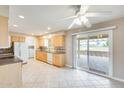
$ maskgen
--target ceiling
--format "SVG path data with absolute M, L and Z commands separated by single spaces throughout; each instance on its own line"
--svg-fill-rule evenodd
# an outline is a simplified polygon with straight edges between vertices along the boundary
M 17 32 L 22 33 L 36 35 L 41 35 L 46 33 L 47 32 L 49 33 L 57 31 L 67 30 L 68 26 L 70 25 L 73 20 L 74 19 L 65 20 L 61 20 L 66 17 L 73 16 L 75 13 L 74 9 L 72 7 L 64 5 L 39 5 L 41 6 L 35 5 L 13 5 L 9 7 L 10 11 L 9 12 L 9 31 Z M 92 4 L 88 10 L 89 11 L 111 11 L 111 14 L 107 16 L 102 17 L 98 17 L 88 18 L 91 23 L 93 24 L 97 23 L 114 19 L 122 17 L 124 17 L 124 6 L 111 5 L 107 6 L 103 5 L 98 5 L 92 6 Z M 24 19 L 22 19 L 17 16 L 21 15 L 24 16 Z M 75 26 L 72 28 L 76 28 L 78 26 Z M 14 25 L 17 25 L 17 27 L 12 26 Z M 48 30 L 48 28 L 49 27 L 52 29 Z

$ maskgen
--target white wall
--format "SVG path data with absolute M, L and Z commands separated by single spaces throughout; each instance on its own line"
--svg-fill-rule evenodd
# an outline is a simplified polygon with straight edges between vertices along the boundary
M 9 16 L 9 6 L 7 5 L 0 5 L 0 16 L 10 17 Z

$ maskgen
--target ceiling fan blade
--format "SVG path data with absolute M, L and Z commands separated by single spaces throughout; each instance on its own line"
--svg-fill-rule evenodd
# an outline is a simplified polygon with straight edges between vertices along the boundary
M 87 17 L 104 17 L 108 16 L 112 14 L 111 12 L 89 12 L 84 15 Z
M 69 25 L 68 29 L 71 29 L 72 27 L 75 23 L 75 18 L 72 23 Z
M 86 13 L 90 6 L 88 5 L 81 5 L 80 12 L 78 13 L 83 14 L 85 14 Z
M 66 20 L 76 18 L 78 16 L 69 16 L 71 17 L 67 17 L 60 20 Z
M 81 16 L 81 23 L 82 21 L 84 25 L 88 28 L 90 28 L 92 26 L 88 19 L 84 16 Z

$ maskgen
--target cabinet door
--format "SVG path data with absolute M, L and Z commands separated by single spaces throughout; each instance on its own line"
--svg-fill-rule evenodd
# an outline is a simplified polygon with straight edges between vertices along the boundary
M 37 40 L 36 45 L 38 49 L 40 46 L 44 46 L 44 39 L 41 35 L 40 37 L 37 37 Z
M 58 66 L 60 62 L 60 58 L 59 55 L 53 54 L 53 65 L 54 65 Z
M 25 37 L 18 37 L 20 42 L 25 42 Z
M 39 44 L 40 46 L 44 46 L 44 38 L 43 37 L 39 37 Z
M 9 38 L 8 33 L 8 18 L 6 17 L 0 16 L 0 45 L 1 49 L 3 47 L 9 47 L 9 39 L 8 36 Z M 0 10 L 0 12 L 1 12 L 1 11 Z
M 43 57 L 42 60 L 42 61 L 47 62 L 47 53 L 46 52 L 42 52 Z
M 18 42 L 19 40 L 20 39 L 16 37 L 18 36 L 12 36 L 11 39 L 12 42 Z
M 42 53 L 39 51 L 37 51 L 36 54 L 36 59 L 38 60 L 42 60 Z
M 64 57 L 63 54 L 53 54 L 53 65 L 61 67 L 64 66 L 64 61 L 63 63 L 64 59 L 63 61 Z
M 53 46 L 56 47 L 64 46 L 64 36 L 54 36 L 51 41 L 52 41 Z
M 11 41 L 14 42 L 25 42 L 25 37 L 21 36 L 11 36 Z
M 36 59 L 42 61 L 47 62 L 47 53 L 45 52 L 37 51 L 36 54 Z

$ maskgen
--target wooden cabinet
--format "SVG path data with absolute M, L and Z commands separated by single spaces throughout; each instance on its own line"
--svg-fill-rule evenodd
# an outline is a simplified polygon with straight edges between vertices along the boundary
M 64 58 L 65 54 L 53 54 L 53 65 L 60 67 L 64 66 L 65 65 L 64 61 L 65 63 Z
M 42 61 L 47 62 L 47 53 L 45 52 L 40 51 L 36 51 L 36 59 Z
M 50 38 L 49 39 L 50 42 L 49 42 L 51 46 L 56 47 L 60 47 L 65 46 L 65 40 L 64 35 L 56 35 L 58 36 L 53 36 Z M 43 36 L 39 36 L 38 38 L 37 36 L 37 47 L 41 46 L 45 46 L 45 40 L 47 37 L 47 35 L 45 39 Z
M 42 61 L 47 62 L 47 53 L 46 52 L 42 52 Z
M 51 42 L 54 47 L 60 47 L 64 46 L 65 42 L 64 40 L 64 36 L 62 35 L 60 36 L 54 36 L 51 38 Z
M 49 45 L 48 47 L 50 48 L 51 46 L 55 48 L 58 47 L 65 47 L 65 39 L 64 35 L 55 35 L 50 37 L 48 36 L 49 37 L 45 36 L 41 36 L 37 37 L 37 48 L 41 47 L 39 46 L 44 46 L 45 48 L 45 42 L 47 38 L 49 40 L 48 44 L 49 42 L 48 46 Z M 66 64 L 64 63 L 65 61 L 64 62 L 65 56 L 64 58 L 65 54 L 53 53 L 53 55 L 51 59 L 52 59 L 52 64 L 59 67 L 62 67 Z M 36 59 L 44 62 L 48 62 L 48 60 L 49 56 L 47 56 L 47 52 L 39 51 L 37 51 L 36 54 Z
M 42 60 L 42 53 L 40 51 L 36 51 L 36 59 L 38 60 Z
M 41 35 L 40 37 L 37 37 L 37 46 L 39 47 L 40 46 L 44 46 L 44 39 Z
M 64 62 L 65 54 L 53 54 L 52 60 L 52 64 L 56 66 L 61 67 L 65 66 L 65 60 Z M 36 51 L 36 59 L 44 62 L 48 63 L 48 57 L 46 52 L 38 51 Z
M 11 42 L 25 42 L 25 37 L 21 36 L 11 36 Z
M 8 33 L 8 18 L 3 16 L 0 16 L 0 48 L 7 47 L 9 47 L 9 41 L 8 36 L 9 38 Z

